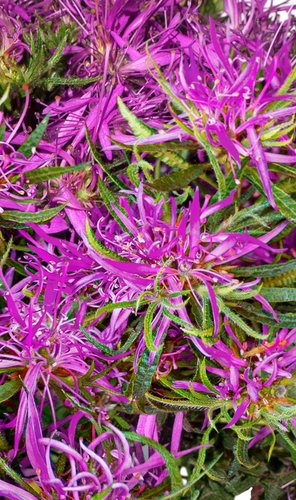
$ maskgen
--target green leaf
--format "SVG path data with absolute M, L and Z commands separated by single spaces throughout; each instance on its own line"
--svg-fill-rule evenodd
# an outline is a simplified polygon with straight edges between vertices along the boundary
M 287 92 L 296 80 L 296 66 L 294 66 L 284 82 L 276 94 L 278 95 L 282 95 L 287 93 Z
M 231 272 L 238 276 L 247 277 L 253 277 L 272 278 L 276 276 L 280 276 L 286 273 L 290 273 L 292 271 L 296 271 L 296 259 L 292 260 L 282 263 L 272 264 L 268 264 L 261 266 L 250 266 L 233 268 Z
M 263 340 L 267 337 L 257 332 L 246 324 L 243 319 L 226 306 L 222 300 L 217 297 L 217 301 L 219 306 L 219 308 L 225 315 L 229 317 L 229 319 L 251 337 Z
M 13 380 L 5 382 L 5 383 L 0 386 L 0 403 L 4 403 L 3 402 L 8 400 L 14 396 L 19 391 L 22 386 L 22 382 L 20 378 L 18 378 Z
M 94 312 L 96 313 L 92 313 L 86 316 L 83 325 L 84 327 L 88 325 L 104 313 L 111 312 L 116 309 L 120 308 L 124 309 L 125 308 L 133 308 L 137 306 L 137 301 L 123 301 L 122 302 L 110 303 L 106 304 L 106 305 L 101 307 Z
M 39 493 L 36 492 L 27 482 L 23 480 L 21 476 L 10 467 L 7 463 L 8 462 L 1 457 L 0 458 L 0 469 L 3 473 L 9 477 L 17 484 L 32 495 L 39 499 L 40 497 Z
M 27 139 L 23 142 L 21 146 L 19 147 L 18 152 L 22 153 L 27 158 L 29 158 L 32 154 L 32 149 L 37 147 L 43 136 L 47 127 L 49 121 L 50 115 L 51 114 L 47 114 L 36 128 Z
M 0 216 L 2 219 L 14 222 L 21 223 L 29 222 L 38 223 L 42 223 L 51 219 L 63 210 L 67 204 L 67 202 L 56 207 L 49 209 L 41 210 L 37 212 L 24 212 L 17 210 L 5 210 Z
M 204 357 L 202 361 L 200 364 L 200 375 L 201 381 L 211 392 L 219 394 L 219 392 L 213 385 L 209 379 L 207 374 L 206 367 L 206 360 Z
M 190 324 L 180 318 L 176 315 L 170 312 L 168 309 L 164 308 L 162 313 L 173 321 L 179 326 L 187 333 L 194 335 L 195 334 L 199 334 L 199 331 L 193 327 L 194 326 Z
M 138 442 L 142 444 L 147 445 L 156 451 L 161 455 L 164 460 L 170 477 L 172 490 L 178 490 L 182 485 L 182 480 L 178 466 L 176 460 L 170 452 L 162 445 L 156 442 L 151 439 L 141 435 L 131 432 L 124 432 L 125 436 L 128 440 Z
M 124 344 L 118 349 L 113 349 L 98 341 L 94 338 L 82 327 L 80 327 L 80 328 L 82 332 L 89 341 L 100 350 L 108 355 L 112 356 L 126 352 L 131 346 L 132 345 L 139 335 L 141 331 L 141 329 L 136 328 L 135 330 L 131 332 L 128 338 Z
M 284 217 L 292 222 L 296 223 L 296 201 L 290 196 L 277 186 L 272 184 L 272 192 L 277 206 L 280 212 Z M 258 175 L 255 171 L 248 168 L 245 172 L 246 177 L 251 181 L 259 192 L 264 196 L 266 196 L 265 191 L 261 183 Z
M 180 172 L 180 171 L 161 176 L 161 177 L 153 181 L 153 183 L 149 184 L 148 183 L 149 187 L 157 191 L 165 192 L 182 189 L 182 188 L 186 187 L 201 174 L 204 172 L 195 166 L 194 166 Z
M 158 352 L 156 353 L 152 363 L 149 362 L 150 355 L 150 351 L 147 349 L 143 352 L 138 365 L 136 374 L 133 386 L 133 399 L 139 399 L 145 395 L 145 394 L 150 388 L 153 377 L 156 371 L 161 354 L 163 349 L 163 344 L 158 350 Z
M 271 288 L 262 288 L 260 294 L 270 302 L 287 302 L 296 301 L 296 289 L 294 288 L 273 288 L 269 287 Z
M 90 165 L 87 163 L 81 163 L 81 164 L 65 167 L 54 166 L 50 167 L 38 168 L 25 172 L 25 177 L 31 182 L 29 183 L 34 183 L 45 182 L 49 180 L 58 178 L 64 175 L 64 174 L 77 172 L 83 170 Z
M 5 90 L 0 98 L 0 106 L 5 103 L 5 101 L 9 98 L 10 88 L 10 84 L 8 84 Z M 3 124 L 0 125 L 3 126 Z
M 131 236 L 133 237 L 134 236 L 130 231 L 124 224 L 118 216 L 113 209 L 111 205 L 112 204 L 124 215 L 128 218 L 128 215 L 126 211 L 118 204 L 112 194 L 105 185 L 103 181 L 98 176 L 98 186 L 100 193 L 101 197 L 103 200 L 110 214 L 122 229 L 126 232 Z
M 187 495 L 201 478 L 205 475 L 207 475 L 221 458 L 223 455 L 223 453 L 221 453 L 206 466 L 202 472 L 198 474 L 195 478 L 191 480 L 184 486 L 180 489 L 173 493 L 167 495 L 163 497 L 159 497 L 159 500 L 173 500 L 173 499 L 177 500 L 182 497 L 185 498 L 189 498 L 188 496 L 186 497 L 183 495 Z
M 154 315 L 154 312 L 157 306 L 158 306 L 158 302 L 152 302 L 148 307 L 145 315 L 144 322 L 144 336 L 146 345 L 149 351 L 154 351 L 154 352 L 158 350 L 159 349 L 155 347 L 154 343 L 152 327 L 152 323 Z
M 128 123 L 134 135 L 138 138 L 145 138 L 157 133 L 157 129 L 151 127 L 147 125 L 138 118 L 129 110 L 120 97 L 118 97 L 117 100 L 119 110 L 122 116 Z
M 279 186 L 274 185 L 272 189 L 277 206 L 279 210 L 285 218 L 295 223 L 296 221 L 296 202 L 291 197 L 278 187 Z
M 240 314 L 249 319 L 251 318 L 257 322 L 263 324 L 267 324 L 271 326 L 275 326 L 275 320 L 271 314 L 261 309 L 259 309 L 250 304 L 244 303 L 240 303 L 239 308 Z M 292 328 L 296 327 L 296 313 L 282 313 L 276 312 L 279 320 L 278 327 L 281 328 Z M 234 305 L 231 306 L 234 307 Z
M 86 132 L 86 138 L 92 155 L 95 162 L 99 165 L 102 170 L 119 189 L 127 189 L 128 187 L 125 183 L 121 181 L 118 177 L 110 173 L 99 157 L 96 150 L 94 143 L 92 142 L 88 128 L 87 127 L 85 128 Z
M 128 261 L 128 259 L 123 258 L 117 254 L 113 251 L 104 246 L 101 242 L 96 239 L 94 234 L 90 226 L 88 219 L 86 219 L 86 233 L 87 239 L 92 248 L 99 254 L 105 257 L 107 257 L 113 260 L 120 261 Z
M 0 269 L 2 269 L 5 264 L 6 264 L 9 257 L 9 256 L 11 249 L 13 241 L 13 240 L 12 236 L 7 244 L 7 245 L 6 249 L 1 257 L 0 264 Z
M 111 485 L 104 489 L 99 493 L 94 494 L 91 498 L 91 500 L 102 500 L 106 498 L 112 490 L 112 485 Z
M 86 78 L 72 77 L 67 78 L 63 77 L 58 77 L 47 78 L 43 80 L 44 83 L 55 86 L 56 85 L 64 85 L 77 86 L 75 85 L 81 86 L 88 85 L 92 83 L 96 82 L 102 79 L 101 75 L 99 76 Z
M 201 471 L 204 465 L 204 464 L 206 457 L 206 453 L 207 449 L 208 448 L 204 447 L 199 450 L 198 458 L 195 466 L 190 477 L 190 481 L 192 481 L 199 477 Z M 210 443 L 210 435 L 213 429 L 209 426 L 203 433 L 203 435 L 201 441 L 201 445 L 209 445 Z M 217 420 L 217 416 L 214 420 L 214 424 Z
M 163 398 L 153 395 L 150 393 L 146 393 L 146 398 L 149 404 L 161 411 L 168 412 L 174 412 L 194 410 L 215 409 L 221 408 L 225 403 L 224 401 L 209 397 L 205 396 L 197 397 L 197 392 L 195 397 L 196 401 L 195 403 L 189 400 L 184 399 L 180 400 Z
M 3 121 L 0 126 L 0 141 L 4 141 L 5 133 L 5 122 Z
M 158 130 L 154 128 L 149 126 L 142 121 L 133 114 L 127 107 L 123 102 L 119 96 L 118 99 L 118 105 L 120 112 L 124 119 L 126 119 L 132 131 L 136 138 L 141 139 L 154 135 L 158 134 Z M 182 156 L 177 153 L 173 151 L 166 150 L 158 152 L 157 151 L 150 153 L 154 156 L 171 167 L 184 168 L 186 169 L 192 167 Z M 136 148 L 140 148 L 145 150 L 150 149 L 148 144 L 146 148 L 145 145 L 137 145 Z M 155 142 L 157 143 L 157 138 Z
M 248 469 L 252 469 L 258 466 L 258 463 L 252 463 L 250 460 L 248 453 L 248 442 L 247 440 L 238 438 L 236 446 L 236 457 L 239 463 Z

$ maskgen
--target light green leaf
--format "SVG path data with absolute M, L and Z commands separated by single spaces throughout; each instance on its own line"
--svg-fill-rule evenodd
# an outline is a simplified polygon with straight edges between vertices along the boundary
M 148 137 L 156 133 L 157 133 L 157 129 L 152 128 L 143 122 L 132 113 L 124 103 L 119 96 L 117 99 L 119 110 L 122 116 L 128 123 L 134 135 L 138 138 L 143 138 Z
M 207 374 L 206 367 L 206 360 L 204 357 L 202 361 L 200 364 L 200 375 L 201 381 L 211 392 L 219 394 L 219 391 L 217 390 L 209 379 Z

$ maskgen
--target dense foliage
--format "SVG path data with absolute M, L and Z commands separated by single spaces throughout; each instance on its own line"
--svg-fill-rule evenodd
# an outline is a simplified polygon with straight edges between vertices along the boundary
M 295 9 L 285 1 L 276 6 L 265 0 L 184 1 L 176 0 L 0 0 L 0 404 L 0 498 L 21 500 L 178 499 L 229 500 L 251 487 L 254 500 L 296 499 L 296 251 L 295 122 L 296 104 Z

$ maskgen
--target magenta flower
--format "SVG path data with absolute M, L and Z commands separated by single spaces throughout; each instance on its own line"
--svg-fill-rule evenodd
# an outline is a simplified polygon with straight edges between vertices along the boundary
M 212 388 L 202 382 L 174 381 L 173 386 L 176 388 L 187 389 L 191 388 L 200 393 L 206 393 L 230 402 L 228 407 L 234 409 L 234 415 L 227 424 L 227 428 L 238 423 L 240 419 L 244 421 L 257 418 L 262 410 L 266 410 L 275 414 L 280 413 L 283 407 L 290 407 L 294 402 L 286 395 L 290 379 L 294 376 L 296 365 L 295 361 L 296 343 L 296 329 L 281 329 L 275 335 L 269 334 L 268 327 L 264 326 L 262 330 L 266 336 L 266 340 L 259 342 L 252 339 L 241 342 L 235 334 L 229 324 L 225 323 L 225 329 L 229 337 L 228 343 L 220 339 L 208 346 L 201 340 L 196 340 L 200 345 L 200 349 L 206 359 L 205 369 L 212 383 Z
M 86 234 L 81 225 L 76 227 L 89 249 L 89 253 L 110 275 L 119 279 L 133 290 L 133 297 L 152 297 L 163 294 L 170 300 L 166 304 L 156 303 L 155 312 L 165 309 L 169 314 L 175 312 L 183 323 L 189 328 L 192 324 L 182 298 L 191 293 L 198 307 L 204 309 L 203 292 L 208 297 L 211 307 L 214 326 L 213 333 L 217 335 L 220 323 L 219 316 L 219 305 L 216 296 L 216 289 L 221 286 L 232 287 L 237 290 L 251 292 L 258 283 L 259 279 L 249 283 L 243 283 L 236 280 L 231 273 L 231 265 L 240 265 L 246 255 L 253 260 L 257 258 L 268 260 L 277 250 L 267 244 L 273 238 L 283 230 L 287 223 L 282 223 L 265 235 L 255 238 L 246 233 L 231 233 L 226 231 L 222 224 L 216 233 L 211 234 L 206 231 L 206 223 L 209 216 L 232 204 L 235 192 L 231 193 L 225 200 L 209 205 L 209 196 L 201 206 L 198 189 L 189 208 L 178 214 L 174 198 L 170 204 L 170 221 L 164 220 L 163 213 L 163 200 L 155 203 L 153 199 L 143 193 L 141 185 L 137 192 L 137 204 L 129 205 L 126 197 L 121 197 L 118 207 L 111 203 L 117 222 L 107 216 L 100 219 L 97 224 L 97 237 L 105 246 L 105 252 L 98 247 L 87 225 Z M 168 318 L 162 318 L 155 345 L 160 345 L 168 324 Z M 253 296 L 262 303 L 263 307 L 276 316 L 266 300 L 254 291 Z

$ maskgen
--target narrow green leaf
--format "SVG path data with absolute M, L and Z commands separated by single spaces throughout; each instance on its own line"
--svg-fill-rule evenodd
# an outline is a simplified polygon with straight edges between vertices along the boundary
M 258 466 L 258 463 L 252 463 L 250 460 L 248 453 L 248 441 L 238 438 L 236 446 L 236 457 L 239 463 L 248 469 L 252 469 Z
M 250 304 L 244 303 L 240 303 L 239 308 L 240 314 L 249 319 L 251 318 L 257 322 L 263 324 L 267 324 L 274 327 L 275 321 L 273 316 L 269 313 L 261 309 L 259 309 Z M 296 327 L 296 313 L 282 313 L 276 312 L 279 320 L 278 327 L 281 328 L 292 328 Z M 231 306 L 234 307 L 234 304 Z
M 107 257 L 113 260 L 120 261 L 128 261 L 128 259 L 123 258 L 117 254 L 113 251 L 104 246 L 101 242 L 96 239 L 94 234 L 90 226 L 88 219 L 86 219 L 86 233 L 87 239 L 93 249 L 99 254 L 105 257 Z
M 10 84 L 8 84 L 5 90 L 0 98 L 0 106 L 5 103 L 5 101 L 9 98 L 10 88 Z
M 102 500 L 106 498 L 112 490 L 112 485 L 111 485 L 104 489 L 99 493 L 94 494 L 91 498 L 91 500 Z
M 154 312 L 157 306 L 158 306 L 158 302 L 153 302 L 151 303 L 150 303 L 147 309 L 144 320 L 144 336 L 146 345 L 149 351 L 155 351 L 159 350 L 155 347 L 154 343 L 152 325 L 153 318 L 154 316 Z
M 183 495 L 187 495 L 201 478 L 205 475 L 207 475 L 221 458 L 223 455 L 223 453 L 221 453 L 206 466 L 203 471 L 198 474 L 193 480 L 191 480 L 184 486 L 180 489 L 175 492 L 159 498 L 159 500 L 179 500 L 180 497 L 187 498 Z
M 147 125 L 138 118 L 129 110 L 120 97 L 118 97 L 117 100 L 119 110 L 122 116 L 128 123 L 134 135 L 138 138 L 144 138 L 157 133 L 157 129 L 155 129 Z
M 208 397 L 207 396 L 195 397 L 196 401 L 195 403 L 189 400 L 184 399 L 180 400 L 171 399 L 163 398 L 153 395 L 150 393 L 146 393 L 146 398 L 149 403 L 154 407 L 162 411 L 166 411 L 173 412 L 195 410 L 203 410 L 211 408 L 216 409 L 221 408 L 225 402 L 217 399 Z
M 226 306 L 222 300 L 217 297 L 217 300 L 219 307 L 220 310 L 229 317 L 229 319 L 246 333 L 250 336 L 258 339 L 263 340 L 267 337 L 266 336 L 259 333 L 254 330 L 245 323 L 243 319 Z
M 63 210 L 67 204 L 67 202 L 56 207 L 48 209 L 37 211 L 39 212 L 24 212 L 17 210 L 5 210 L 0 216 L 2 219 L 14 222 L 21 223 L 29 222 L 38 223 L 42 223 L 51 219 Z
M 98 341 L 87 332 L 86 331 L 82 326 L 80 329 L 85 336 L 92 344 L 105 353 L 111 356 L 123 353 L 127 351 L 135 341 L 139 335 L 141 330 L 140 329 L 136 329 L 130 333 L 129 337 L 128 338 L 124 344 L 118 349 L 113 349 Z
M 9 256 L 11 249 L 13 241 L 13 238 L 11 237 L 3 254 L 1 257 L 0 264 L 0 269 L 6 264 L 9 257 Z
M 98 186 L 100 193 L 101 197 L 103 200 L 110 214 L 122 229 L 128 233 L 129 235 L 133 237 L 133 235 L 130 231 L 124 224 L 112 208 L 111 203 L 124 215 L 128 218 L 128 215 L 126 211 L 118 204 L 112 194 L 105 185 L 103 181 L 98 176 Z
M 179 489 L 182 485 L 182 480 L 178 466 L 175 459 L 171 453 L 162 445 L 156 442 L 151 439 L 141 435 L 131 432 L 124 432 L 125 436 L 128 440 L 138 442 L 142 444 L 147 445 L 159 453 L 165 461 L 171 482 L 171 486 L 173 491 Z
M 145 394 L 150 388 L 153 377 L 156 371 L 161 354 L 163 349 L 163 344 L 158 350 L 156 354 L 152 363 L 149 362 L 150 355 L 150 351 L 147 349 L 143 352 L 138 365 L 136 374 L 133 386 L 133 399 L 139 399 L 145 395 Z
M 201 174 L 203 173 L 203 170 L 194 166 L 180 172 L 180 171 L 161 176 L 161 177 L 153 181 L 153 183 L 149 184 L 148 183 L 149 187 L 157 191 L 163 192 L 167 192 L 181 189 L 187 186 Z
M 190 481 L 192 481 L 199 477 L 201 471 L 204 465 L 205 460 L 206 458 L 206 454 L 207 448 L 205 447 L 199 450 L 198 458 L 195 466 L 190 477 Z M 209 445 L 210 443 L 210 435 L 212 431 L 212 427 L 208 427 L 203 433 L 203 435 L 201 441 L 201 445 Z M 216 423 L 217 417 L 214 419 L 214 423 Z
M 173 321 L 179 326 L 187 333 L 191 334 L 197 333 L 197 330 L 190 324 L 180 318 L 176 315 L 170 312 L 168 309 L 164 308 L 162 313 Z
M 279 210 L 285 218 L 295 223 L 296 221 L 296 203 L 292 197 L 287 194 L 281 189 L 278 186 L 274 185 L 272 189 L 277 206 Z
M 3 121 L 0 126 L 0 141 L 4 141 L 5 133 L 5 122 Z
M 280 88 L 277 92 L 277 95 L 282 95 L 287 93 L 287 92 L 295 81 L 296 79 L 296 66 L 294 66 L 284 82 Z
M 125 183 L 121 181 L 118 177 L 110 173 L 110 172 L 103 163 L 101 159 L 99 157 L 96 150 L 94 143 L 92 142 L 88 128 L 87 127 L 85 128 L 86 134 L 86 138 L 92 155 L 95 162 L 99 165 L 102 170 L 119 189 L 127 189 L 128 187 Z
M 123 301 L 122 302 L 110 303 L 106 304 L 106 305 L 101 307 L 94 312 L 96 313 L 92 313 L 86 316 L 83 325 L 84 327 L 90 324 L 91 323 L 100 316 L 105 313 L 111 312 L 116 309 L 132 308 L 136 307 L 137 303 L 137 301 Z
M 211 392 L 219 394 L 219 392 L 214 386 L 209 379 L 207 374 L 206 367 L 206 360 L 204 357 L 202 361 L 200 364 L 200 375 L 201 381 Z
M 238 276 L 247 277 L 253 277 L 272 278 L 276 276 L 280 276 L 292 271 L 296 271 L 296 259 L 292 260 L 282 263 L 272 264 L 268 264 L 261 266 L 250 266 L 233 268 L 231 272 Z
M 7 463 L 8 462 L 1 457 L 0 458 L 0 469 L 3 473 L 9 477 L 17 484 L 32 495 L 39 499 L 40 497 L 38 493 L 25 481 L 23 480 L 21 476 L 10 467 Z
M 287 219 L 293 222 L 296 222 L 296 201 L 290 196 L 277 186 L 272 184 L 272 190 L 276 204 L 281 214 Z M 249 168 L 245 171 L 246 177 L 251 181 L 259 192 L 264 196 L 266 196 L 265 191 L 261 183 L 258 175 L 256 171 Z
M 94 83 L 102 79 L 102 75 L 99 76 L 86 78 L 72 77 L 67 78 L 63 77 L 58 77 L 47 78 L 42 81 L 45 83 L 51 85 L 64 85 L 77 86 L 75 85 L 81 86 L 88 85 L 92 83 Z
M 262 288 L 260 294 L 270 302 L 287 302 L 296 301 L 296 289 L 294 288 L 275 288 L 272 287 L 268 288 Z
M 27 139 L 23 142 L 21 146 L 19 147 L 18 152 L 22 153 L 27 158 L 29 158 L 32 154 L 32 149 L 37 147 L 43 136 L 47 127 L 49 121 L 50 115 L 51 114 L 47 114 L 36 128 Z
M 26 178 L 32 183 L 45 182 L 49 180 L 58 178 L 64 175 L 64 174 L 77 172 L 83 170 L 90 165 L 88 163 L 81 163 L 81 164 L 70 166 L 64 167 L 54 166 L 50 167 L 38 168 L 25 172 Z

